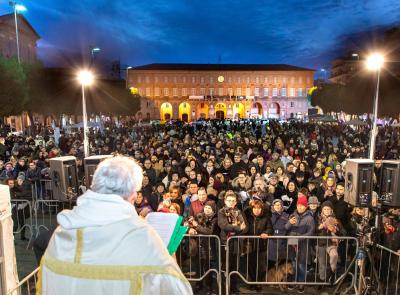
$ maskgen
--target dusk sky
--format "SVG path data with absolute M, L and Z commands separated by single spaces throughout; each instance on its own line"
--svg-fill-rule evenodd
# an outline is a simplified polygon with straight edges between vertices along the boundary
M 41 36 L 39 44 L 39 57 L 47 63 L 62 52 L 67 56 L 72 52 L 90 55 L 90 45 L 101 47 L 98 59 L 121 60 L 122 66 L 139 65 L 156 62 L 222 63 L 285 63 L 317 69 L 329 67 L 329 63 L 333 57 L 340 55 L 344 40 L 356 33 L 400 23 L 400 0 L 374 0 L 275 1 L 201 0 L 138 1 L 132 0 L 67 0 L 25 0 L 20 2 L 28 8 L 25 16 Z M 0 14 L 12 12 L 7 0 L 1 0 Z

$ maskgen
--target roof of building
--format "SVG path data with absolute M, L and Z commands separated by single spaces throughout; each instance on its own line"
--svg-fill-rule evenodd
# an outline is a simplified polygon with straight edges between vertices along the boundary
M 153 63 L 151 64 L 143 65 L 141 66 L 133 67 L 132 70 L 165 70 L 167 71 L 176 70 L 203 71 L 316 71 L 312 69 L 305 68 L 284 64 L 203 64 L 181 63 Z
M 21 14 L 17 14 L 19 19 L 19 20 L 23 20 L 32 31 L 37 37 L 39 40 L 40 38 L 40 36 L 27 19 Z M 14 23 L 14 13 L 10 13 L 8 14 L 0 15 L 0 22 L 3 22 L 11 19 Z

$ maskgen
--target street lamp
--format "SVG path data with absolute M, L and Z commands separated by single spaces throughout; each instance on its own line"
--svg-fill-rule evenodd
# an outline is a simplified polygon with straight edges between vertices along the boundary
M 370 143 L 369 158 L 370 160 L 374 160 L 375 148 L 376 137 L 378 132 L 377 127 L 378 100 L 379 91 L 380 75 L 380 71 L 384 63 L 384 59 L 383 55 L 378 53 L 374 53 L 369 56 L 366 61 L 366 66 L 368 70 L 376 72 L 377 76 L 377 80 L 375 98 L 374 96 L 373 118 L 373 123 L 371 132 Z
M 17 56 L 18 63 L 20 64 L 20 54 L 19 41 L 18 26 L 17 13 L 21 13 L 27 11 L 27 9 L 25 6 L 14 1 L 10 1 L 9 4 L 9 5 L 13 7 L 14 13 L 15 24 L 16 38 Z
M 321 72 L 325 73 L 324 74 L 324 81 L 326 81 L 326 69 L 322 68 L 321 67 Z
M 126 88 L 128 88 L 129 82 L 128 80 L 129 70 L 132 69 L 132 66 L 127 66 L 126 69 L 126 78 L 125 76 L 126 84 Z
M 100 52 L 102 50 L 98 47 L 91 47 L 91 65 L 93 65 L 95 58 L 96 53 Z
M 85 90 L 85 86 L 90 86 L 94 81 L 94 76 L 90 71 L 86 70 L 81 70 L 77 75 L 77 79 L 81 85 L 82 89 L 82 102 L 83 118 L 84 140 L 84 153 L 85 157 L 89 157 L 89 146 L 87 130 L 87 113 L 86 109 Z

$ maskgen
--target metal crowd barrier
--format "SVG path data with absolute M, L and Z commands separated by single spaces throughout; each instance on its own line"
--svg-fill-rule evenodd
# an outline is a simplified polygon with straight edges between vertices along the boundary
M 177 262 L 185 276 L 190 281 L 195 282 L 195 284 L 201 284 L 205 283 L 206 286 L 218 288 L 218 294 L 222 295 L 221 278 L 221 245 L 220 238 L 215 235 L 185 235 L 176 253 Z
M 52 200 L 53 198 L 53 184 L 51 179 L 40 179 L 40 181 L 37 181 L 31 184 L 32 199 L 36 201 L 37 200 Z
M 65 202 L 58 200 L 36 200 L 34 208 L 34 225 L 36 233 L 36 237 L 39 235 L 41 230 L 51 230 L 57 227 L 57 214 L 65 209 L 72 209 L 76 204 L 76 200 Z
M 399 287 L 400 281 L 400 252 L 396 252 L 388 248 L 381 245 L 377 244 L 377 251 L 379 256 L 379 260 L 375 260 L 377 264 L 377 269 L 380 282 L 383 289 L 386 295 L 390 294 L 391 295 L 395 295 L 400 294 Z
M 12 199 L 11 202 L 12 213 L 12 217 L 14 225 L 13 231 L 14 235 L 20 234 L 22 239 L 27 239 L 28 242 L 27 249 L 31 243 L 34 236 L 34 232 L 33 219 L 36 217 L 32 213 L 32 206 L 30 200 L 20 199 Z M 28 238 L 26 235 L 26 231 L 28 228 L 29 234 Z
M 39 270 L 39 268 L 36 268 L 33 272 L 24 278 L 23 280 L 19 282 L 15 288 L 7 292 L 7 295 L 34 295 L 36 292 L 36 288 L 37 278 Z
M 358 250 L 358 242 L 356 238 L 350 237 L 293 236 L 269 236 L 266 240 L 258 236 L 233 236 L 228 239 L 226 247 L 226 270 L 225 274 L 226 286 L 226 294 L 229 294 L 232 283 L 236 287 L 239 278 L 248 285 L 256 285 L 260 287 L 264 285 L 278 285 L 282 292 L 287 285 L 327 285 L 333 285 L 340 281 L 348 269 L 352 279 L 352 286 L 354 285 L 357 274 L 357 267 L 349 269 L 351 262 Z

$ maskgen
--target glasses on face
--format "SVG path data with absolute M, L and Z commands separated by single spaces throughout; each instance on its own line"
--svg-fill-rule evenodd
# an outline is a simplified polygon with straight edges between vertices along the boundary
M 234 199 L 227 199 L 226 202 L 230 203 L 234 203 L 237 201 Z

